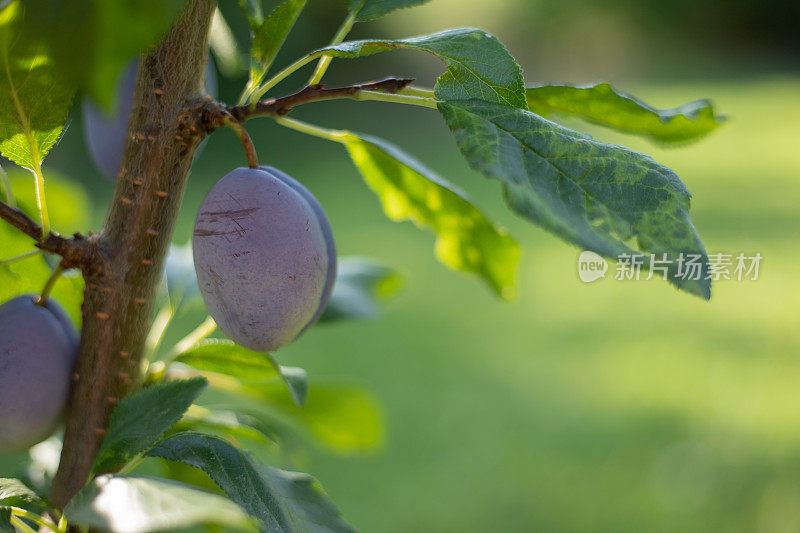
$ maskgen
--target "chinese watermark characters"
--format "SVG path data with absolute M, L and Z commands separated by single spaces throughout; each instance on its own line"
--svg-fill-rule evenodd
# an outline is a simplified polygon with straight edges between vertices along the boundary
M 758 252 L 752 255 L 720 253 L 708 254 L 706 262 L 702 254 L 681 253 L 676 257 L 671 257 L 667 254 L 621 254 L 617 256 L 614 280 L 649 280 L 655 277 L 659 277 L 665 280 L 671 279 L 690 280 L 708 280 L 717 281 L 722 280 L 755 281 L 759 276 L 759 271 L 763 256 Z M 578 272 L 580 280 L 589 283 L 605 277 L 609 265 L 602 256 L 590 251 L 585 251 L 580 254 L 578 261 Z

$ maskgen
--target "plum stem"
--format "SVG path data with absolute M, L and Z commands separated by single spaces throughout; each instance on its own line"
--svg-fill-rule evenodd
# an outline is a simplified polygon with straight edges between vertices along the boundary
M 249 167 L 257 170 L 259 166 L 257 152 L 250 136 L 245 127 L 236 119 L 232 115 L 228 115 L 223 121 L 224 125 L 233 130 L 236 134 L 243 146 Z
M 50 294 L 56 283 L 63 273 L 65 269 L 60 262 L 53 271 L 47 281 L 41 292 L 41 294 L 37 302 L 40 305 L 44 306 Z

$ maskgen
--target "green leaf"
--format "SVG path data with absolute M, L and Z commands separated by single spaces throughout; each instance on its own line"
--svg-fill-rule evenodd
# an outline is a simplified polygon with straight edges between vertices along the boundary
M 428 52 L 437 56 L 447 64 L 447 71 L 436 80 L 435 96 L 441 100 L 458 100 L 479 99 L 518 108 L 527 108 L 521 68 L 499 40 L 485 31 L 471 28 L 460 28 L 429 35 L 397 40 L 375 40 L 349 41 L 317 51 L 338 58 L 355 58 L 395 49 L 404 48 Z
M 617 90 L 607 82 L 594 85 L 584 86 L 562 85 L 542 85 L 526 89 L 526 95 L 529 108 L 540 115 L 555 113 L 578 117 L 593 123 L 612 128 L 622 132 L 640 135 L 662 144 L 682 143 L 699 139 L 719 127 L 726 119 L 715 114 L 713 106 L 709 100 L 697 100 L 675 108 L 661 110 L 650 106 L 644 102 L 626 93 Z
M 431 0 L 348 0 L 348 6 L 357 21 L 369 21 L 383 16 L 391 12 L 399 9 L 412 7 L 424 4 Z
M 465 194 L 395 146 L 374 137 L 348 133 L 344 143 L 353 161 L 370 187 L 380 198 L 384 211 L 389 218 L 396 221 L 411 220 L 419 227 L 432 229 L 437 235 L 436 256 L 444 264 L 456 270 L 477 274 L 503 297 L 510 298 L 513 293 L 516 269 L 520 255 L 519 246 L 506 230 L 493 224 L 468 200 Z
M 293 367 L 283 367 L 279 365 L 272 355 L 252 351 L 235 344 L 231 341 L 218 339 L 205 339 L 187 351 L 179 355 L 175 360 L 201 371 L 212 372 L 233 377 L 246 382 L 253 382 L 269 380 L 279 377 L 284 381 L 294 400 L 299 405 L 303 405 L 305 401 L 307 392 L 307 376 L 304 369 Z
M 254 417 L 244 414 L 231 411 L 214 410 L 193 404 L 181 421 L 174 426 L 174 430 L 183 431 L 194 429 L 198 429 L 238 440 L 248 440 L 275 449 L 277 444 L 277 437 L 271 430 Z
M 216 437 L 193 432 L 184 432 L 168 437 L 148 451 L 147 455 L 184 463 L 202 470 L 235 502 L 244 508 L 249 514 L 260 519 L 267 531 L 295 532 L 300 531 L 354 531 L 344 522 L 335 506 L 329 501 L 316 480 L 308 475 L 283 471 L 257 464 L 244 452 Z
M 246 413 L 262 421 L 271 429 L 280 427 L 282 434 L 292 433 L 318 442 L 330 450 L 343 455 L 373 451 L 382 446 L 384 439 L 384 428 L 382 411 L 372 394 L 360 387 L 347 384 L 312 382 L 308 388 L 308 397 L 304 406 L 298 406 L 293 397 L 284 385 L 273 382 L 249 384 L 228 376 L 209 372 L 206 376 L 211 387 L 221 392 L 227 399 L 224 404 L 218 403 L 217 407 Z M 194 370 L 174 366 L 169 369 L 171 377 L 186 377 L 196 375 Z
M 0 153 L 17 164 L 32 171 L 38 171 L 46 155 L 59 139 L 64 127 L 74 92 L 73 87 L 64 81 L 42 43 L 27 38 L 22 30 L 22 4 L 17 0 L 0 9 Z
M 322 383 L 315 382 L 310 386 L 307 402 L 303 407 L 298 407 L 282 389 L 272 386 L 240 391 L 265 401 L 264 407 L 268 415 L 275 416 L 317 440 L 333 451 L 343 454 L 349 454 L 375 450 L 383 445 L 384 437 L 383 417 L 377 402 L 372 395 L 360 387 L 344 384 Z
M 402 287 L 402 276 L 395 270 L 368 260 L 352 257 L 339 258 L 337 269 L 337 276 L 331 296 L 324 312 L 319 322 L 332 322 L 345 319 L 371 318 L 379 313 L 379 301 L 388 298 L 396 293 Z
M 251 79 L 260 80 L 266 73 L 306 4 L 306 0 L 285 0 L 272 11 L 265 21 L 253 29 L 254 35 L 251 50 L 251 56 L 255 63 L 251 68 Z
M 583 248 L 611 257 L 638 252 L 657 255 L 666 254 L 669 262 L 668 279 L 678 287 L 706 299 L 710 298 L 710 280 L 682 280 L 677 274 L 677 260 L 680 253 L 695 254 L 702 258 L 703 270 L 707 271 L 708 258 L 698 235 L 689 218 L 690 195 L 676 174 L 646 155 L 615 145 L 602 143 L 586 135 L 567 129 L 528 111 L 480 101 L 440 102 L 439 107 L 455 137 L 457 144 L 471 166 L 485 175 L 503 181 L 506 200 L 515 212 L 566 240 Z
M 229 377 L 210 374 L 208 378 L 211 387 L 230 396 L 226 407 L 239 412 L 245 412 L 263 421 L 270 428 L 280 427 L 282 433 L 293 433 L 318 442 L 330 450 L 344 455 L 372 451 L 380 447 L 384 440 L 384 429 L 382 412 L 373 396 L 362 388 L 353 385 L 313 382 L 309 385 L 306 405 L 298 406 L 284 386 L 273 383 L 250 385 Z M 175 368 L 172 375 L 181 375 L 181 369 Z M 185 371 L 182 375 L 192 375 Z
M 123 464 L 152 445 L 176 423 L 207 386 L 208 382 L 203 377 L 194 379 L 163 382 L 141 389 L 121 401 L 112 414 L 107 432 L 94 464 L 93 472 L 103 472 Z
M 238 3 L 246 18 L 251 29 L 259 27 L 263 22 L 264 18 L 261 4 L 261 0 L 239 0 Z
M 0 478 L 0 507 L 9 506 L 17 507 L 25 509 L 29 509 L 32 507 L 42 507 L 46 506 L 45 502 L 29 488 L 18 479 L 4 478 Z
M 144 533 L 177 529 L 206 524 L 229 527 L 245 531 L 254 531 L 253 522 L 240 507 L 221 496 L 195 488 L 189 485 L 170 480 L 150 477 L 118 476 L 99 476 L 80 491 L 67 506 L 64 512 L 70 525 L 105 530 L 115 533 Z
M 64 78 L 74 82 L 96 102 L 107 109 L 111 108 L 114 97 L 113 91 L 118 77 L 130 60 L 159 41 L 186 4 L 184 0 L 63 0 L 25 0 L 28 34 L 45 37 Z M 58 80 L 57 86 L 65 80 Z

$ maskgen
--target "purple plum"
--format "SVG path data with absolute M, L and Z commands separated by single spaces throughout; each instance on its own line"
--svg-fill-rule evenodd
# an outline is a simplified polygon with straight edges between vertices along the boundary
M 316 316 L 325 292 L 329 269 L 329 249 L 324 230 L 313 207 L 297 191 L 269 172 L 259 169 L 237 168 L 226 175 L 213 186 L 198 211 L 193 231 L 193 254 L 200 292 L 208 310 L 222 331 L 238 344 L 257 351 L 272 351 L 291 343 Z
M 0 305 L 0 451 L 16 451 L 25 449 L 47 438 L 54 432 L 61 420 L 66 404 L 78 347 L 78 336 L 72 323 L 61 306 L 50 298 L 43 307 L 36 303 L 37 296 L 28 294 L 14 298 Z
M 337 271 L 337 253 L 332 228 L 327 216 L 322 206 L 315 196 L 301 183 L 285 173 L 274 167 L 268 166 L 261 166 L 260 168 L 270 173 L 288 185 L 302 196 L 314 211 L 323 231 L 327 247 L 328 259 L 328 268 L 326 281 L 323 293 L 317 310 L 311 321 L 305 326 L 304 331 L 314 324 L 320 317 L 324 311 L 331 294 L 336 279 Z

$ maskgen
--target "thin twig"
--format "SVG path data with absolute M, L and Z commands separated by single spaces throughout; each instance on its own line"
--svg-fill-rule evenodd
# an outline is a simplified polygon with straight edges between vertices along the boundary
M 328 88 L 320 84 L 308 86 L 294 93 L 281 97 L 262 100 L 252 105 L 247 104 L 231 106 L 209 100 L 204 100 L 198 104 L 200 109 L 189 109 L 183 114 L 185 118 L 181 128 L 183 137 L 192 135 L 192 132 L 200 130 L 207 134 L 220 127 L 227 126 L 231 118 L 240 123 L 257 116 L 270 116 L 279 117 L 287 115 L 296 106 L 315 101 L 350 98 L 356 99 L 361 91 L 371 91 L 395 94 L 407 87 L 414 79 L 393 77 L 382 80 L 340 87 Z
M 36 241 L 35 246 L 46 252 L 61 255 L 63 268 L 79 268 L 85 272 L 95 272 L 101 268 L 104 260 L 99 248 L 94 239 L 88 238 L 76 233 L 71 239 L 50 231 L 43 239 L 42 234 L 42 227 L 20 210 L 12 207 L 0 201 L 0 219 L 5 221 Z

